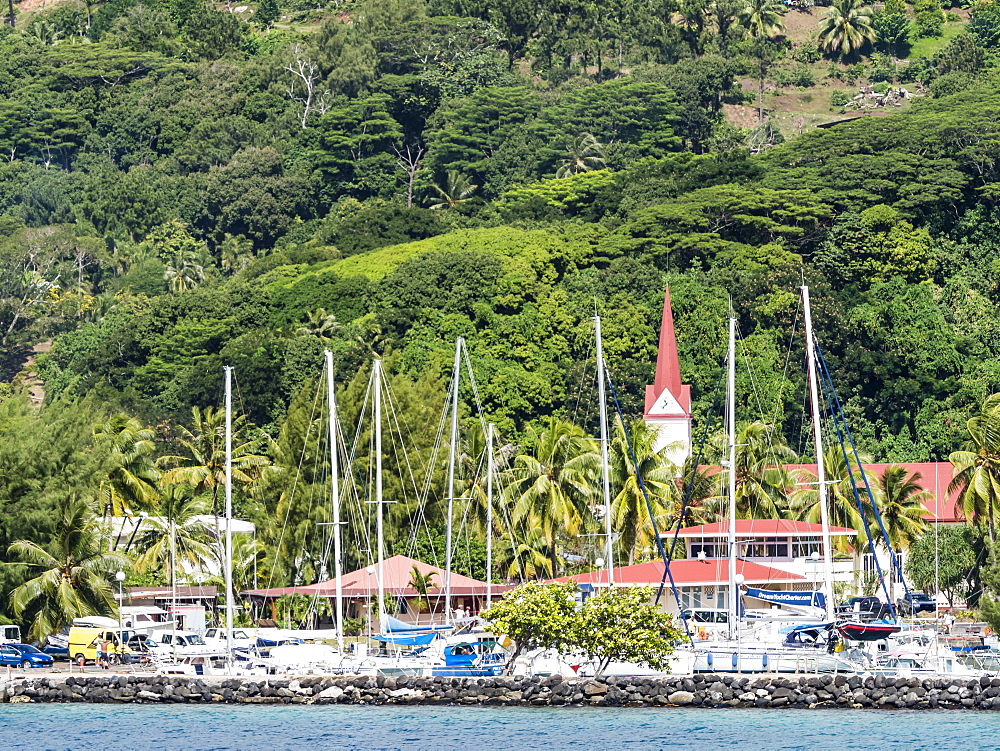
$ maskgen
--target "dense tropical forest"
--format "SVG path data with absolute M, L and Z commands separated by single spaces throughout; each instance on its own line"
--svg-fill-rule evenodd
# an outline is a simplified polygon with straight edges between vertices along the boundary
M 710 438 L 703 459 L 716 457 L 726 319 L 733 309 L 740 329 L 739 413 L 748 449 L 741 477 L 741 514 L 815 514 L 815 496 L 770 473 L 775 462 L 811 458 L 798 285 L 811 289 L 815 328 L 861 451 L 878 462 L 945 460 L 972 440 L 958 467 L 999 472 L 1000 433 L 972 429 L 1000 417 L 987 396 L 999 390 L 1000 94 L 997 90 L 1000 2 L 943 8 L 936 0 L 890 0 L 876 9 L 846 0 L 824 7 L 770 0 L 616 0 L 608 4 L 512 0 L 261 0 L 257 5 L 207 4 L 201 0 L 122 0 L 40 3 L 24 0 L 0 32 L 0 535 L 0 604 L 39 636 L 77 614 L 113 606 L 106 572 L 125 569 L 131 583 L 165 582 L 171 574 L 167 529 L 176 529 L 189 569 L 219 554 L 217 540 L 194 516 L 221 510 L 223 365 L 235 368 L 235 510 L 259 528 L 237 551 L 237 586 L 302 583 L 328 574 L 329 452 L 324 442 L 323 351 L 333 351 L 352 493 L 347 566 L 370 560 L 370 411 L 372 361 L 382 358 L 396 438 L 385 444 L 389 548 L 441 562 L 446 489 L 443 416 L 456 338 L 465 338 L 475 382 L 463 384 L 459 477 L 463 539 L 455 554 L 462 571 L 485 576 L 481 419 L 495 422 L 502 447 L 496 530 L 498 578 L 547 576 L 594 558 L 583 537 L 598 519 L 593 320 L 601 314 L 606 357 L 620 410 L 611 441 L 619 561 L 653 556 L 655 539 L 634 468 L 640 464 L 660 530 L 681 514 L 676 473 L 635 420 L 653 371 L 664 288 L 671 289 L 683 379 L 692 385 L 696 435 Z M 919 538 L 918 490 L 901 475 L 879 491 L 896 503 L 901 546 Z M 715 514 L 718 477 L 689 468 L 692 520 Z M 108 518 L 143 513 L 151 520 L 128 552 L 108 544 Z M 968 479 L 968 516 L 992 535 L 997 493 Z

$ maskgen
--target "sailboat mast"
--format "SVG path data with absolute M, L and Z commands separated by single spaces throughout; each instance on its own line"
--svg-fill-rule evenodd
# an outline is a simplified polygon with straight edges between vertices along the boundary
M 231 664 L 232 656 L 233 623 L 234 617 L 233 568 L 232 524 L 232 368 L 228 366 L 224 367 L 225 378 L 225 522 L 226 528 L 225 551 L 226 625 L 227 665 Z
M 728 582 L 729 586 L 728 609 L 728 618 L 730 631 L 735 633 L 737 629 L 739 592 L 737 582 L 737 551 L 736 528 L 737 515 L 736 492 L 736 427 L 735 384 L 736 362 L 736 318 L 729 318 L 729 337 L 728 342 L 726 420 L 728 448 L 728 482 L 729 520 L 727 537 L 728 551 Z
M 824 582 L 824 591 L 826 616 L 831 622 L 834 618 L 832 550 L 829 517 L 827 485 L 825 473 L 822 439 L 816 358 L 808 287 L 804 285 L 801 288 L 802 294 L 811 408 L 817 468 L 817 483 L 823 544 Z
M 384 545 L 383 501 L 382 434 L 381 386 L 382 378 L 382 361 L 377 359 L 373 365 L 374 416 L 376 465 L 375 466 L 375 489 L 377 544 L 377 553 L 376 572 L 379 622 L 380 630 L 384 621 L 383 615 L 384 604 L 384 585 L 383 566 L 385 554 Z
M 338 448 L 337 437 L 338 433 L 337 414 L 333 370 L 333 353 L 327 349 L 325 353 L 329 416 L 329 432 L 331 475 L 331 497 L 333 512 L 334 569 L 336 598 L 336 633 L 339 651 L 343 654 L 344 648 L 343 613 L 341 530 L 341 505 L 339 479 Z
M 486 523 L 487 527 L 486 556 L 486 578 L 487 584 L 486 605 L 488 609 L 491 605 L 492 593 L 492 554 L 493 532 L 493 495 L 494 461 L 493 449 L 494 439 L 494 424 L 490 422 L 487 426 L 487 506 Z
M 448 469 L 446 539 L 445 598 L 446 623 L 451 623 L 452 617 L 452 589 L 451 585 L 453 521 L 456 455 L 458 435 L 458 410 L 461 351 L 464 340 L 460 336 L 456 342 L 455 358 L 451 388 L 451 419 Z
M 600 316 L 594 315 L 595 329 L 599 409 L 603 503 L 605 510 L 604 518 L 605 544 L 605 562 L 607 577 L 607 585 L 609 589 L 613 586 L 614 567 L 612 527 L 612 516 L 610 491 L 607 417 L 605 383 L 605 367 L 603 353 Z

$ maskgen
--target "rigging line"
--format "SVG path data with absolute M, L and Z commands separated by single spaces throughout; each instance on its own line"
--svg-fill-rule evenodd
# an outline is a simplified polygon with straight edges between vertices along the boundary
M 882 586 L 887 599 L 890 603 L 890 611 L 895 615 L 885 580 L 875 552 L 875 546 L 868 523 L 854 475 L 854 471 L 841 428 L 840 423 L 844 420 L 844 428 L 847 429 L 843 416 L 834 406 L 836 397 L 830 374 L 821 355 L 818 357 L 820 366 L 820 377 L 830 409 L 837 437 L 843 456 L 848 474 L 852 492 L 859 515 L 859 521 L 863 525 L 869 548 L 872 553 L 879 582 Z M 858 470 L 864 478 L 864 469 L 859 457 L 856 456 Z M 817 341 L 815 345 L 818 353 L 819 346 Z M 874 508 L 874 499 L 870 499 Z
M 427 499 L 429 499 L 435 470 L 443 441 L 443 436 L 448 414 L 448 400 L 446 396 L 434 441 L 428 459 L 424 475 L 424 483 L 419 495 L 420 501 L 420 508 L 417 519 L 417 523 L 413 525 L 410 537 L 410 549 L 415 551 L 421 531 L 425 532 L 429 547 L 434 550 L 432 538 L 426 516 Z
M 384 380 L 384 388 L 390 420 L 390 430 L 394 423 L 404 458 L 408 476 L 415 494 L 419 499 L 419 491 L 415 476 L 406 447 L 407 437 L 413 445 L 417 443 L 412 431 L 406 423 L 401 423 L 396 405 L 398 401 L 394 399 L 394 393 L 388 378 Z M 407 428 L 404 436 L 403 427 Z
M 775 401 L 775 411 L 771 423 L 777 425 L 778 417 L 782 407 L 785 385 L 789 383 L 788 375 L 793 347 L 795 341 L 799 317 L 802 309 L 801 295 L 796 297 L 798 302 L 794 316 L 788 340 L 788 346 L 786 350 L 785 361 L 782 371 L 779 392 Z
M 912 610 L 913 606 L 912 595 L 903 575 L 902 568 L 895 550 L 891 542 L 883 521 L 882 515 L 875 500 L 867 475 L 862 471 L 862 476 L 867 494 L 874 510 L 882 535 L 890 554 L 890 560 L 903 585 L 905 593 Z M 849 428 L 843 415 L 843 410 L 835 390 L 833 390 L 833 396 L 837 410 L 844 422 L 844 429 L 858 465 L 862 466 L 859 454 Z M 824 370 L 830 379 L 829 371 L 822 353 L 817 342 L 816 349 Z M 890 601 L 890 609 L 894 614 L 894 604 Z M 873 548 L 873 558 L 877 561 L 877 557 Z
M 425 481 L 422 489 L 417 486 L 416 480 L 404 441 L 403 431 L 401 427 L 388 381 L 386 381 L 386 400 L 390 416 L 390 423 L 394 424 L 396 431 L 393 436 L 398 435 L 403 452 L 405 462 L 414 491 L 415 501 L 418 505 L 418 515 L 423 515 L 426 504 L 429 497 L 434 464 L 429 461 L 425 472 Z M 443 422 L 439 427 L 438 435 L 435 440 L 435 457 L 443 436 Z M 428 528 L 428 540 L 435 566 L 438 562 L 436 550 L 433 545 Z M 395 452 L 396 445 L 395 439 L 391 441 Z M 415 548 L 416 538 L 414 534 L 413 539 Z M 397 452 L 397 466 L 400 466 Z M 412 431 L 408 431 L 412 437 Z
M 737 334 L 740 344 L 745 366 L 749 375 L 753 393 L 762 419 L 766 418 L 764 406 L 754 369 L 751 361 L 745 339 L 742 335 L 737 324 Z M 765 448 L 764 459 L 779 468 L 783 465 L 774 449 L 775 443 L 775 428 L 776 422 L 772 422 L 768 427 L 768 434 L 769 440 Z M 780 404 L 781 398 L 780 388 L 776 400 L 776 404 Z M 775 421 L 777 416 L 777 408 L 775 414 Z
M 577 391 L 577 396 L 572 415 L 572 419 L 574 423 L 578 424 L 577 419 L 582 398 L 585 391 L 592 397 L 594 389 L 585 389 L 585 384 L 590 383 L 587 379 L 588 371 L 591 359 L 591 355 L 594 351 L 596 345 L 593 338 L 588 338 L 588 347 L 586 355 L 583 361 L 583 370 L 581 374 Z
M 649 498 L 647 489 L 641 473 L 629 432 L 625 423 L 623 413 L 619 401 L 616 389 L 609 373 L 606 373 L 616 411 L 623 424 L 623 430 L 629 454 L 636 474 L 636 478 L 641 489 L 660 555 L 671 582 L 679 612 L 684 623 L 686 632 L 692 644 L 693 642 L 673 576 L 669 569 L 670 562 L 666 554 Z
M 351 538 L 356 554 L 370 550 L 371 544 L 370 521 L 367 517 L 362 501 L 361 485 L 368 493 L 372 483 L 359 482 L 361 469 L 357 466 L 365 419 L 369 412 L 374 374 L 374 367 L 370 372 L 350 449 L 347 443 L 347 434 L 343 432 L 345 422 L 339 421 L 339 433 L 342 438 L 345 458 L 343 476 L 347 482 L 349 492 L 344 492 L 344 502 L 342 506 L 348 519 Z M 371 449 L 367 454 L 369 470 L 371 462 Z M 368 436 L 370 446 L 373 432 L 369 429 Z
M 314 422 L 320 389 L 317 387 L 310 415 L 302 445 L 291 492 L 285 512 L 285 516 L 282 522 L 278 539 L 275 548 L 275 554 L 280 553 L 291 510 L 293 506 L 302 471 L 309 438 Z M 277 561 L 273 561 L 268 577 L 266 588 L 271 588 Z M 279 495 L 278 509 L 281 504 Z

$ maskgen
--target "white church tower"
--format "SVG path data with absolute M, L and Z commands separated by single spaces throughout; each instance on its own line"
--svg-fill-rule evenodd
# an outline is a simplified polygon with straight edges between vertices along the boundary
M 646 387 L 644 419 L 647 425 L 659 434 L 653 446 L 658 451 L 666 447 L 666 456 L 680 468 L 691 453 L 691 405 L 690 386 L 682 384 L 674 328 L 669 289 L 667 288 L 665 295 L 654 382 Z

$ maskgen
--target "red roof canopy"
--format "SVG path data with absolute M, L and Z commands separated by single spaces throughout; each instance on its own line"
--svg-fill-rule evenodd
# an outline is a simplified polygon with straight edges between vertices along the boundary
M 686 586 L 696 584 L 716 584 L 728 582 L 728 558 L 716 558 L 703 560 L 686 559 L 671 562 L 670 570 L 676 584 Z M 664 565 L 661 560 L 646 563 L 614 568 L 614 580 L 616 584 L 658 586 L 663 578 Z M 799 582 L 805 581 L 804 577 L 747 560 L 737 559 L 736 564 L 737 574 L 742 574 L 746 583 L 758 584 Z M 574 581 L 578 583 L 599 585 L 607 583 L 607 571 L 601 570 L 551 580 L 558 582 Z
M 737 520 L 735 528 L 736 535 L 743 537 L 767 537 L 792 535 L 803 536 L 818 536 L 822 534 L 822 524 L 782 519 L 749 519 L 747 520 Z M 729 532 L 729 520 L 715 523 L 682 528 L 677 535 L 686 538 L 726 536 Z M 843 536 L 856 534 L 855 530 L 831 525 L 830 530 L 831 535 Z M 674 532 L 664 532 L 661 536 L 665 538 L 673 537 Z
M 918 485 L 932 493 L 933 498 L 925 503 L 928 513 L 926 519 L 931 522 L 954 522 L 963 520 L 957 509 L 957 492 L 948 493 L 948 486 L 953 476 L 953 466 L 948 462 L 919 462 L 915 463 L 867 463 L 863 465 L 866 472 L 876 478 L 881 478 L 886 469 L 893 466 L 905 467 L 908 475 L 919 474 Z M 785 465 L 787 470 L 804 470 L 816 475 L 816 464 L 799 464 L 797 465 Z
M 410 586 L 411 570 L 415 566 L 421 575 L 434 574 L 428 593 L 435 596 L 444 594 L 445 571 L 438 567 L 398 554 L 382 562 L 380 572 L 377 564 L 342 575 L 342 592 L 345 597 L 367 597 L 378 591 L 378 574 L 382 576 L 383 590 L 398 596 L 418 596 L 416 590 Z M 336 596 L 336 578 L 310 585 L 247 591 L 242 594 L 263 597 L 276 597 L 286 594 L 300 594 L 325 597 Z M 454 596 L 486 595 L 487 583 L 452 572 L 451 577 L 451 591 Z M 493 592 L 498 594 L 510 589 L 510 585 L 493 584 Z

